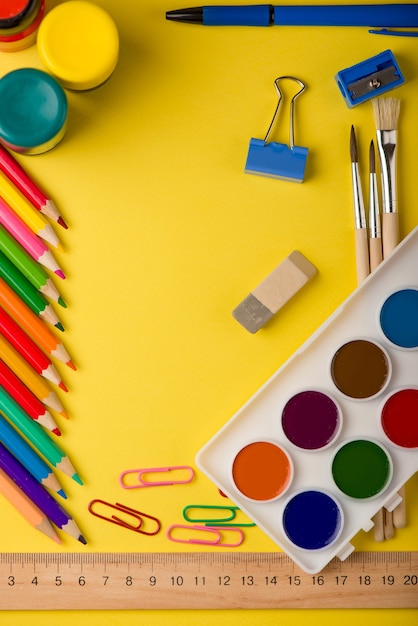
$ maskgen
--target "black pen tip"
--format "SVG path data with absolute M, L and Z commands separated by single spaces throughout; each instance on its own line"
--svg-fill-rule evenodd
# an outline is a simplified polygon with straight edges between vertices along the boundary
M 352 124 L 351 128 L 350 141 L 350 152 L 351 162 L 353 163 L 358 163 L 357 148 L 356 136 L 355 133 L 354 127 Z
M 189 23 L 194 23 L 203 24 L 203 7 L 191 7 L 193 8 L 180 9 L 168 11 L 166 13 L 166 19 L 172 21 L 182 22 Z

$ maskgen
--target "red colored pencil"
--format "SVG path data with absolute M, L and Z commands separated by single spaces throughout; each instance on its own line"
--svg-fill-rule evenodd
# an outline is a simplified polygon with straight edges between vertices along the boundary
M 38 422 L 43 427 L 57 435 L 60 436 L 61 432 L 51 415 L 40 400 L 26 387 L 13 371 L 9 369 L 1 359 L 0 364 L 0 384 L 26 412 L 30 418 Z
M 21 355 L 33 368 L 36 372 L 62 389 L 67 392 L 68 390 L 51 360 L 25 332 L 4 309 L 0 306 L 0 332 Z
M 58 212 L 54 203 L 29 176 L 22 167 L 4 147 L 0 145 L 0 168 L 34 206 L 38 210 L 45 215 L 65 228 L 68 228 L 63 219 Z

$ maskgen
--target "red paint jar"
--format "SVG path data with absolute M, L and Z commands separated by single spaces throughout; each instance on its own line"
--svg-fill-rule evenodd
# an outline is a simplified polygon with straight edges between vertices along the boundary
M 0 4 L 0 51 L 7 52 L 18 51 L 29 47 L 35 43 L 37 34 L 37 30 L 43 18 L 45 11 L 45 0 L 3 0 Z

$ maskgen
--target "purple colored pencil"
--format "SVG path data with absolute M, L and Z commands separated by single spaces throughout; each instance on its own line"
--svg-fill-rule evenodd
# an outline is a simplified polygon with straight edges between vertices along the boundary
M 82 543 L 87 543 L 72 517 L 32 475 L 0 442 L 0 467 L 20 488 L 57 527 Z

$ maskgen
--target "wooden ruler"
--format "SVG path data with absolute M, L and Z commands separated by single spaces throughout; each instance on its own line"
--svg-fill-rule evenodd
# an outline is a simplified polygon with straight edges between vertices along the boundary
M 335 559 L 318 575 L 305 574 L 283 553 L 206 553 L 8 553 L 0 555 L 0 610 L 85 609 L 165 609 L 310 608 L 418 608 L 418 552 L 356 552 L 343 562 Z

